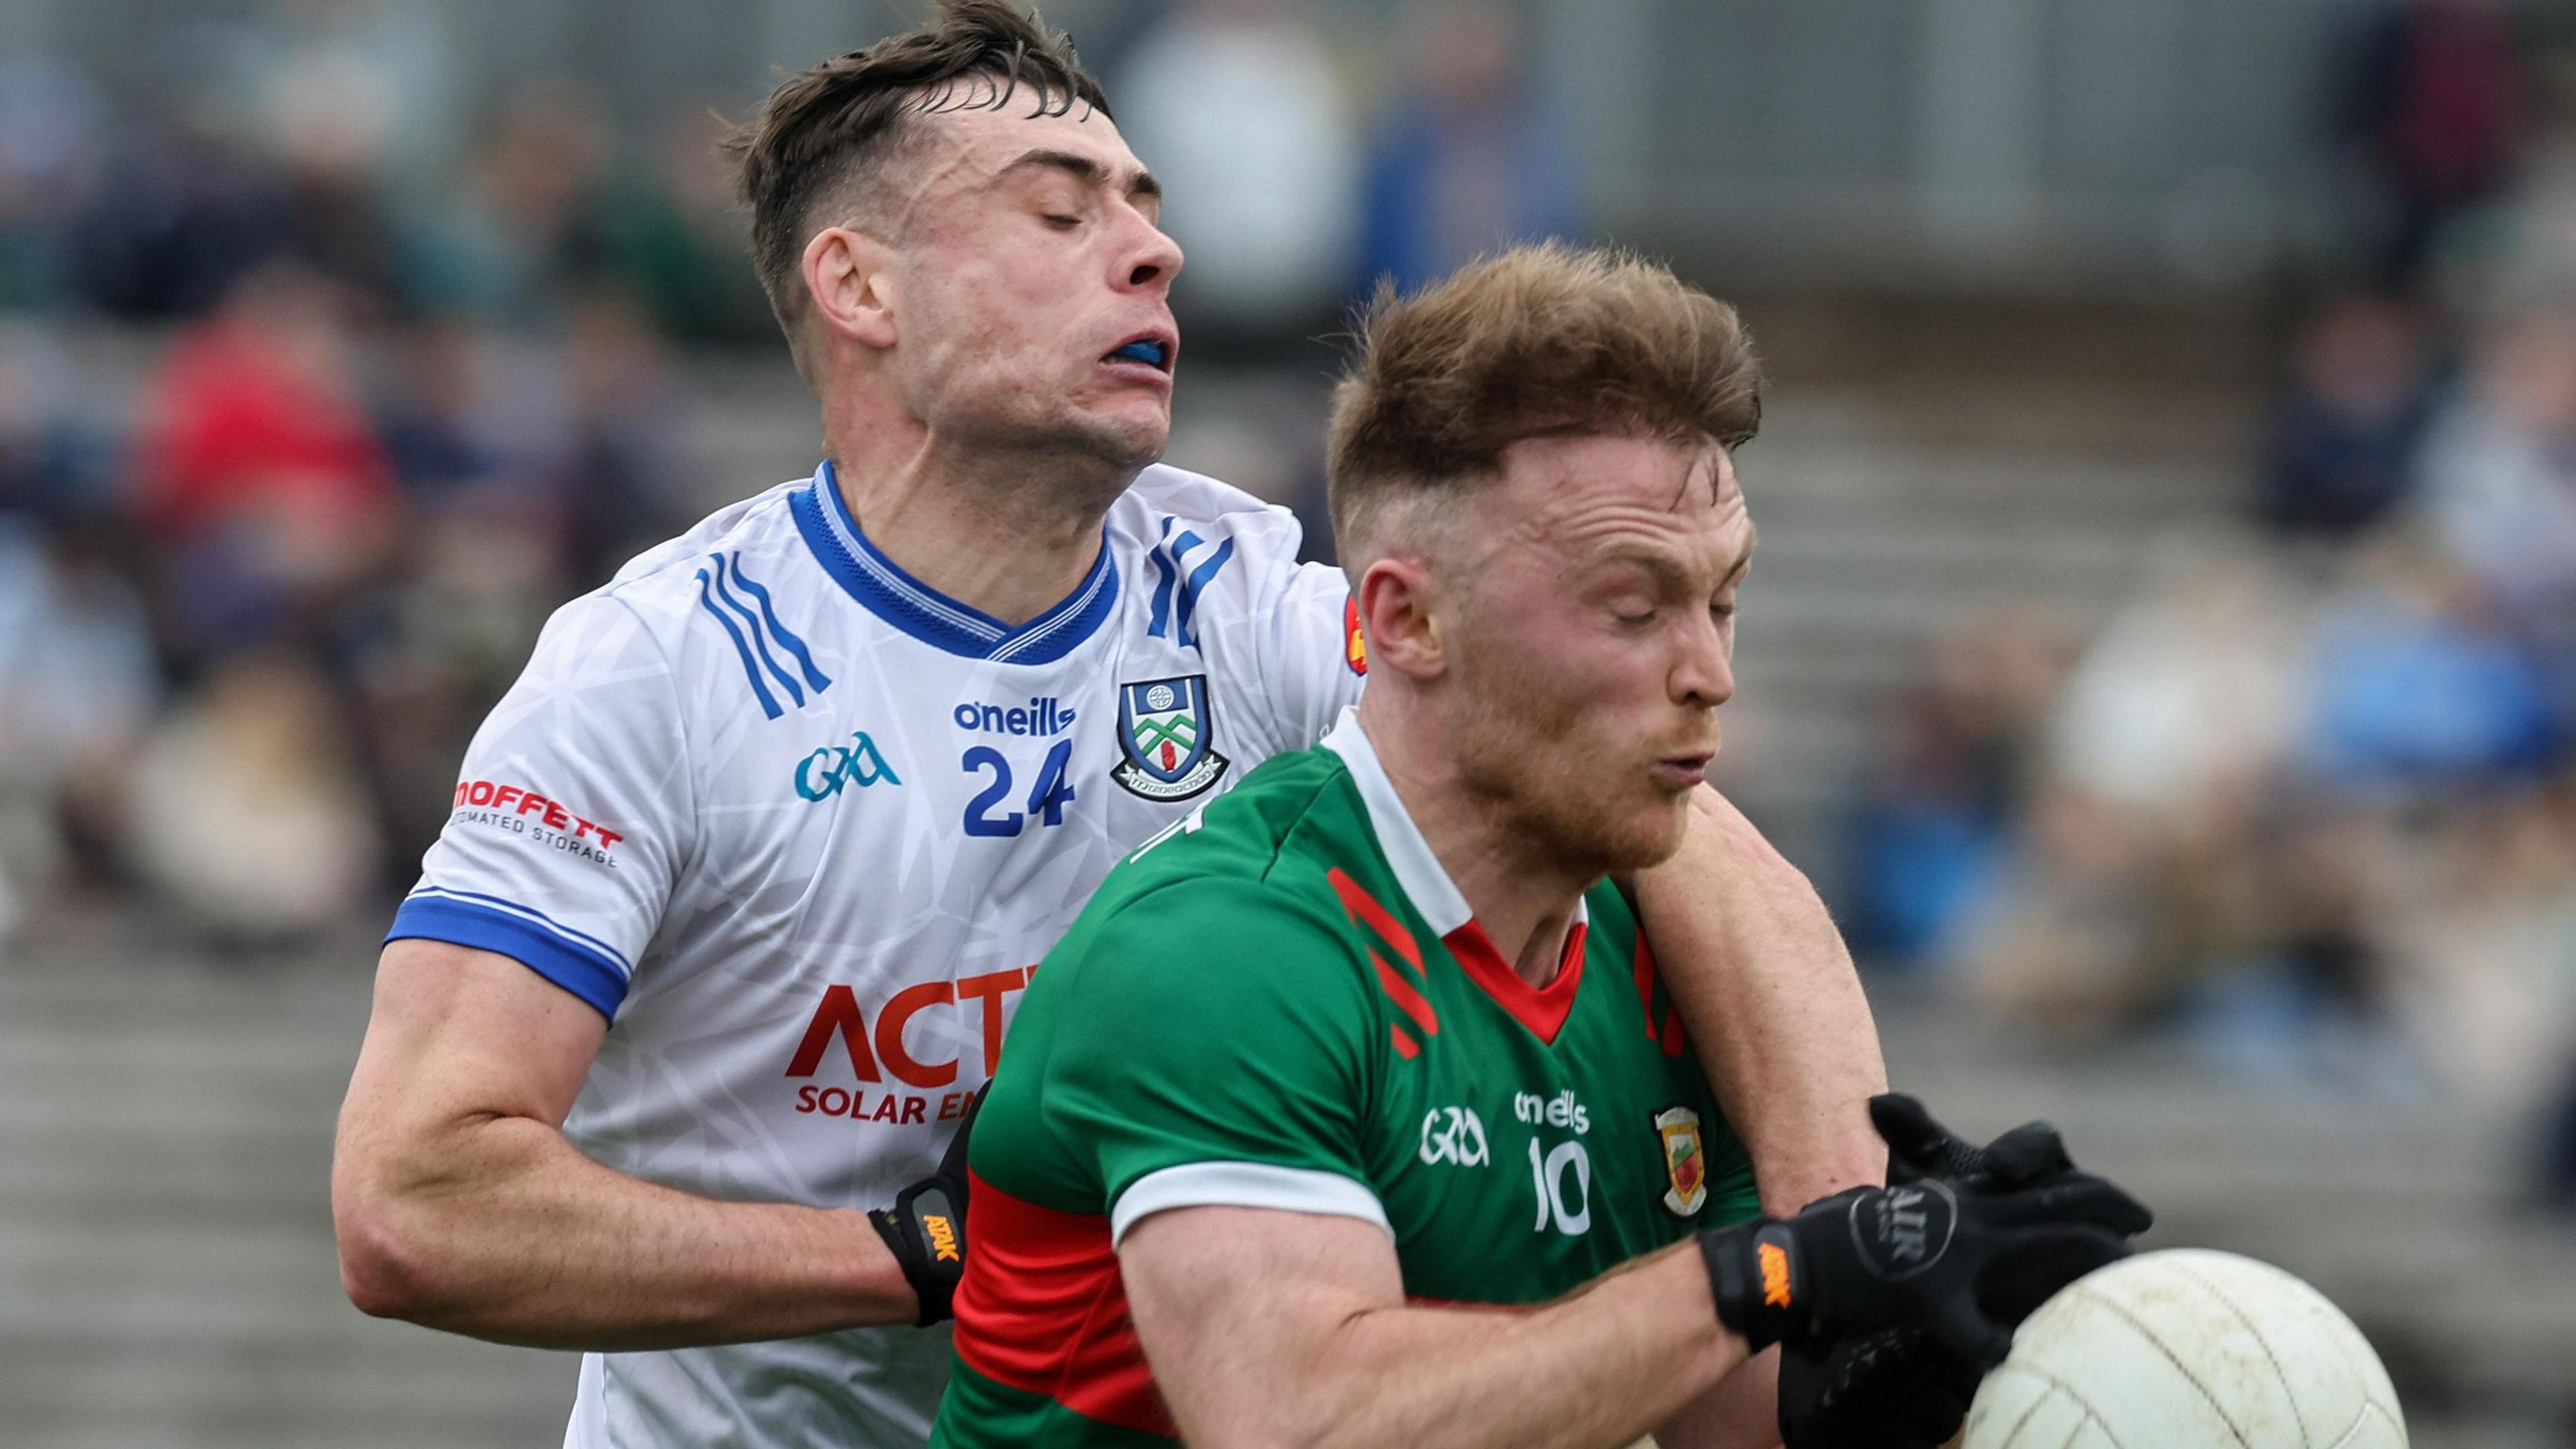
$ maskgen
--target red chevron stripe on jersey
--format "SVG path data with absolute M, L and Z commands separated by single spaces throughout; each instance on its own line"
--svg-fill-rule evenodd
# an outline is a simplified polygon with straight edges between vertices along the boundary
M 1177 1438 L 1177 1426 L 1153 1381 L 1128 1312 L 1107 1216 L 1058 1212 L 1012 1196 L 970 1172 L 968 1235 L 979 1271 L 967 1273 L 954 1301 L 957 1354 L 970 1368 L 1001 1385 L 1041 1396 L 1100 1423 Z

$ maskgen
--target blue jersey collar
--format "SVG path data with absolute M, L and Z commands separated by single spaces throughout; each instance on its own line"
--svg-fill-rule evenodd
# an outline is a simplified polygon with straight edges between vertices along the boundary
M 826 459 L 809 485 L 791 495 L 791 507 L 799 528 L 822 567 L 870 612 L 916 639 L 963 657 L 1012 664 L 1043 664 L 1056 661 L 1095 634 L 1108 617 L 1117 598 L 1118 574 L 1104 527 L 1099 554 L 1087 577 L 1065 598 L 1023 624 L 1013 626 L 943 594 L 912 577 L 874 547 L 857 527 L 838 489 L 831 463 Z

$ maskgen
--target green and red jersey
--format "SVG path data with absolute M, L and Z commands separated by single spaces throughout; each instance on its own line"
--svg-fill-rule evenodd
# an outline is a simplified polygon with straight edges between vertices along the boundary
M 1606 882 L 1587 893 L 1553 980 L 1534 988 L 1496 950 L 1404 809 L 1354 716 L 1348 714 L 1319 747 L 1273 758 L 1226 795 L 1120 864 L 1031 981 L 974 1134 L 968 1270 L 956 1298 L 956 1366 L 931 1442 L 947 1446 L 1169 1444 L 1176 1435 L 1129 1320 L 1114 1249 L 1136 1220 L 1174 1207 L 1232 1205 L 1350 1216 L 1390 1234 L 1409 1297 L 1516 1306 L 1555 1299 L 1638 1255 L 1758 1210 L 1750 1166 L 1693 1058 L 1628 902 Z

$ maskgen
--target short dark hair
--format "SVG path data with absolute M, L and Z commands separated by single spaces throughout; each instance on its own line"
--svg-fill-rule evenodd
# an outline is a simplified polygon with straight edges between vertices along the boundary
M 1688 445 L 1706 439 L 1732 449 L 1755 435 L 1760 417 L 1761 366 L 1736 311 L 1657 264 L 1623 251 L 1547 242 L 1487 258 L 1409 297 L 1383 286 L 1360 323 L 1359 351 L 1334 392 L 1326 459 L 1330 510 L 1345 558 L 1361 545 L 1380 511 L 1389 503 L 1459 494 L 1494 476 L 1509 445 L 1535 437 L 1572 434 L 1635 434 Z
M 1077 104 L 1109 116 L 1105 92 L 1082 67 L 1070 39 L 1003 0 L 943 0 L 929 24 L 821 63 L 791 78 L 771 93 L 757 118 L 725 139 L 725 149 L 739 162 L 739 193 L 751 210 L 751 248 L 755 269 L 777 317 L 792 341 L 803 298 L 799 267 L 817 204 L 849 193 L 903 140 L 914 113 L 941 108 L 962 84 L 981 78 L 993 83 L 992 107 L 1006 106 L 1023 82 L 1036 91 L 1036 107 L 1068 111 Z

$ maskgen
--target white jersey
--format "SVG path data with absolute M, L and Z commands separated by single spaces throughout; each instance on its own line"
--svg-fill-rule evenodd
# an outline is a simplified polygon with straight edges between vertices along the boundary
M 602 1012 L 611 1024 L 565 1129 L 585 1153 L 618 1170 L 706 1197 L 876 1208 L 934 1168 L 965 1100 L 992 1072 L 1019 991 L 1115 861 L 1268 756 L 1314 743 L 1362 684 L 1346 583 L 1338 570 L 1296 563 L 1300 529 L 1290 514 L 1200 475 L 1153 467 L 1111 508 L 1097 565 L 1070 597 L 1013 627 L 923 586 L 874 550 L 847 514 L 829 469 L 722 510 L 553 616 L 524 674 L 474 737 L 446 826 L 388 938 L 427 937 L 510 955 Z M 587 1356 L 567 1446 L 893 1446 L 923 1443 L 948 1370 L 948 1332 L 901 1327 L 715 1348 Z

